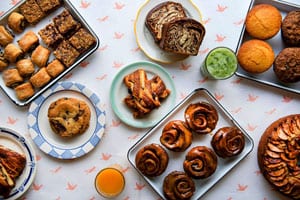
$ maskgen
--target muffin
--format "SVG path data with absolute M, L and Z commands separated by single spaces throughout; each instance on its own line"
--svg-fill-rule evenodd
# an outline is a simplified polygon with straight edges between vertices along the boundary
M 285 43 L 290 46 L 300 46 L 300 10 L 296 11 L 292 11 L 288 13 L 285 17 L 282 22 L 281 29 L 282 38 Z
M 271 5 L 267 4 L 258 4 L 253 7 L 248 13 L 246 17 L 246 21 L 245 23 L 246 27 L 246 31 L 247 31 L 249 35 L 255 38 L 265 40 L 263 39 L 268 39 L 276 35 L 279 31 L 281 27 L 282 17 L 280 11 L 275 7 Z
M 274 62 L 273 69 L 276 75 L 279 80 L 285 83 L 292 83 L 300 81 L 300 48 L 298 47 L 291 47 L 287 48 L 284 48 L 276 57 Z
M 246 71 L 252 73 L 261 73 L 267 71 L 272 65 L 275 58 L 275 54 L 272 48 L 267 42 L 260 40 L 255 39 L 251 39 L 243 43 L 240 47 L 237 54 L 237 57 L 239 65 Z

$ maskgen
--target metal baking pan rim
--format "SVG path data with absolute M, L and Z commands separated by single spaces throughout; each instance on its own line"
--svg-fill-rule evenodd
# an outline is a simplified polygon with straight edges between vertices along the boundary
M 76 19 L 79 20 L 82 25 L 92 34 L 96 41 L 90 49 L 79 56 L 79 59 L 73 63 L 70 67 L 66 68 L 63 72 L 53 79 L 45 86 L 37 91 L 35 93 L 33 96 L 24 101 L 19 101 L 15 96 L 15 98 L 11 95 L 3 88 L 5 86 L 0 85 L 0 87 L 4 94 L 17 106 L 18 106 L 22 107 L 27 106 L 35 99 L 40 95 L 50 88 L 57 82 L 65 76 L 71 71 L 75 68 L 83 61 L 97 50 L 100 45 L 100 41 L 97 35 L 82 16 L 74 6 L 69 0 L 62 0 L 64 7 L 68 8 L 71 13 L 76 14 Z M 26 0 L 21 0 L 15 5 L 3 14 L 0 18 L 0 23 L 3 19 L 7 18 L 10 13 L 19 8 L 19 6 L 23 4 Z
M 131 162 L 130 156 L 131 152 L 136 148 L 136 146 L 143 142 L 148 136 L 150 136 L 153 131 L 163 123 L 164 123 L 165 119 L 167 118 L 177 111 L 177 109 L 181 107 L 184 104 L 198 92 L 200 91 L 204 91 L 211 99 L 214 103 L 218 105 L 218 106 L 235 126 L 236 126 L 244 133 L 245 137 L 249 140 L 250 146 L 250 147 L 243 157 L 240 158 L 235 165 L 230 168 L 226 173 L 219 177 L 219 179 L 212 184 L 210 188 L 200 195 L 198 198 L 199 199 L 205 195 L 208 192 L 222 179 L 227 175 L 242 161 L 253 151 L 254 145 L 254 141 L 251 137 L 239 124 L 232 116 L 214 97 L 206 88 L 196 88 L 187 96 L 180 102 L 168 113 L 155 125 L 144 134 L 135 144 L 131 146 L 127 153 L 127 158 L 129 162 L 135 169 L 139 174 L 145 181 L 146 183 L 150 185 L 152 190 L 158 194 L 162 199 L 165 199 L 165 197 L 160 195 L 160 193 L 153 188 L 157 187 L 152 183 L 140 172 L 132 161 Z

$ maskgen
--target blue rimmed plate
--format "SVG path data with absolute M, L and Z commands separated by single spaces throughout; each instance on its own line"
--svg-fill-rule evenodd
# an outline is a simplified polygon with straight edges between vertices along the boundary
M 9 195 L 5 200 L 12 200 L 17 199 L 23 195 L 30 187 L 35 177 L 37 168 L 36 157 L 35 153 L 30 143 L 22 136 L 18 133 L 10 129 L 0 127 L 0 144 L 8 148 L 17 152 L 25 155 L 26 159 L 26 165 L 20 177 L 16 180 L 16 184 L 15 186 Z M 0 194 L 0 199 L 4 198 Z
M 106 114 L 104 110 L 101 106 L 101 100 L 96 94 L 86 87 L 78 83 L 70 82 L 58 82 L 48 90 L 31 103 L 27 117 L 29 132 L 35 144 L 43 151 L 53 157 L 61 159 L 72 159 L 80 157 L 91 151 L 99 142 L 104 132 Z M 47 117 L 48 109 L 51 103 L 62 97 L 71 97 L 83 100 L 87 103 L 91 111 L 90 125 L 86 132 L 73 138 L 63 138 L 54 133 L 51 128 Z
M 110 100 L 112 108 L 117 116 L 125 123 L 133 127 L 140 128 L 148 128 L 153 126 L 166 114 L 175 106 L 176 100 L 176 92 L 173 80 L 167 71 L 159 65 L 154 63 L 145 61 L 137 62 L 128 65 L 122 68 L 116 75 L 113 80 L 110 90 Z M 161 102 L 160 107 L 151 111 L 151 113 L 143 118 L 139 119 L 134 118 L 132 112 L 123 101 L 128 94 L 128 90 L 123 81 L 124 77 L 129 74 L 133 72 L 138 69 L 142 69 L 146 71 L 148 79 L 151 79 L 154 75 L 158 75 L 164 82 L 166 86 L 171 92 L 169 96 Z

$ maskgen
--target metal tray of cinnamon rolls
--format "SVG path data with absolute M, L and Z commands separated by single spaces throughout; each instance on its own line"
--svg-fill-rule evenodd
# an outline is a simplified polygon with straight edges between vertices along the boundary
M 191 93 L 150 130 L 135 144 L 130 148 L 127 155 L 130 163 L 153 189 L 159 194 L 162 199 L 183 199 L 187 197 L 191 199 L 198 199 L 201 197 L 221 179 L 243 160 L 253 149 L 254 143 L 252 139 L 247 133 L 214 97 L 209 91 L 203 88 L 198 88 Z
M 34 99 L 49 88 L 73 69 L 81 62 L 96 51 L 99 45 L 99 40 L 97 36 L 69 0 L 55 0 L 50 3 L 46 1 L 21 0 L 12 8 L 1 16 L 0 21 L 0 87 L 9 98 L 18 106 L 25 106 L 32 102 Z

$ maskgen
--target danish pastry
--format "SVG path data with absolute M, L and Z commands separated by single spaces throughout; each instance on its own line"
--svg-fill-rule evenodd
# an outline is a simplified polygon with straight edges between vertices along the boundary
M 33 50 L 37 47 L 39 43 L 39 39 L 37 35 L 32 31 L 29 31 L 25 33 L 20 39 L 19 41 L 18 39 L 18 44 L 20 48 L 21 48 L 24 53 L 29 52 Z
M 16 68 L 9 68 L 7 69 L 2 72 L 2 76 L 5 84 L 7 87 L 12 87 L 12 88 L 17 86 L 18 85 L 23 82 L 24 79 L 21 76 L 19 72 Z
M 41 68 L 34 74 L 29 78 L 31 79 L 29 79 L 32 84 L 35 88 L 41 88 L 45 85 L 51 80 L 51 76 L 48 73 L 45 67 Z
M 14 89 L 16 93 L 17 98 L 22 101 L 23 101 L 33 96 L 35 92 L 33 87 L 31 83 L 30 82 L 26 82 L 24 83 L 23 83 L 15 87 Z
M 17 68 L 19 72 L 22 77 L 28 77 L 32 75 L 34 73 L 35 69 L 34 65 L 31 60 L 32 59 L 25 58 L 20 60 L 16 63 L 16 68 Z
M 14 63 L 23 57 L 24 53 L 18 46 L 12 43 L 8 44 L 4 49 L 4 58 L 8 60 L 10 63 Z
M 39 45 L 37 48 L 36 47 L 32 53 L 31 58 L 32 62 L 38 66 L 40 68 L 45 67 L 47 64 L 48 60 L 50 56 L 51 51 L 47 48 L 42 46 L 43 45 Z
M 14 38 L 14 36 L 2 25 L 0 25 L 0 44 L 3 48 L 4 47 L 9 44 L 12 43 L 12 42 Z
M 88 128 L 90 123 L 91 113 L 90 109 L 87 103 L 81 100 L 75 98 L 65 97 L 57 100 L 51 103 L 48 110 L 48 117 L 51 129 L 58 135 L 62 137 L 71 137 L 83 134 Z
M 13 12 L 8 16 L 7 23 L 8 27 L 14 31 L 14 32 L 19 33 L 23 32 L 24 28 L 25 30 L 26 22 L 25 17 L 21 14 L 17 12 Z

